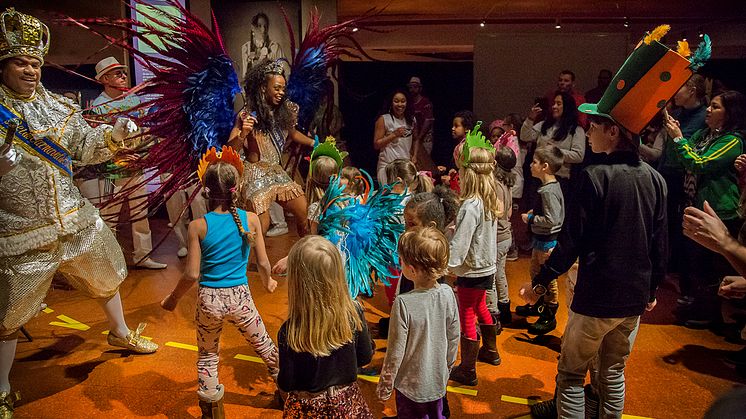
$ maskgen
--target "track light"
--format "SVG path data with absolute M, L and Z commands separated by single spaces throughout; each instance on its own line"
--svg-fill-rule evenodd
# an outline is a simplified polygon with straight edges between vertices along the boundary
M 703 38 L 704 37 L 704 33 L 702 29 L 699 29 L 698 32 L 698 36 L 699 38 Z
M 485 27 L 486 23 L 484 20 L 482 20 L 479 25 L 481 26 L 479 27 L 483 27 L 481 28 Z
M 556 19 L 555 24 L 555 29 L 561 29 L 561 23 L 560 19 Z
M 352 30 L 352 32 L 356 32 L 360 29 L 357 27 L 353 27 Z
M 623 27 L 624 26 L 625 28 L 629 28 L 630 25 L 629 20 L 626 16 L 624 19 Z

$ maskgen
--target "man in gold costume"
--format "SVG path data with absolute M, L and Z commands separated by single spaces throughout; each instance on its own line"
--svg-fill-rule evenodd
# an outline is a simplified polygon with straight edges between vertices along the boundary
M 116 239 L 89 201 L 82 197 L 72 178 L 72 164 L 83 165 L 100 163 L 111 159 L 117 148 L 132 131 L 133 122 L 121 118 L 113 127 L 105 124 L 92 129 L 81 115 L 81 110 L 71 100 L 47 91 L 40 83 L 41 69 L 49 44 L 49 30 L 40 20 L 9 8 L 0 17 L 0 144 L 0 182 L 0 419 L 13 418 L 13 404 L 19 397 L 18 392 L 11 392 L 9 374 L 15 355 L 18 329 L 37 314 L 56 271 L 62 273 L 74 287 L 99 301 L 110 325 L 107 343 L 138 353 L 153 353 L 159 346 L 140 337 L 144 323 L 133 332 L 127 326 L 118 289 L 127 274 L 124 258 Z

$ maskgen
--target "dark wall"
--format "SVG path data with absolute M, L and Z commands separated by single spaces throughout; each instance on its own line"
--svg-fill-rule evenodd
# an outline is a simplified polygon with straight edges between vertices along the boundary
M 433 157 L 437 164 L 448 164 L 454 145 L 451 138 L 451 127 L 453 114 L 458 110 L 471 109 L 473 101 L 473 64 L 469 62 L 342 62 L 339 69 L 339 106 L 344 118 L 344 125 L 342 136 L 346 140 L 352 164 L 367 171 L 375 178 L 375 169 L 378 153 L 373 147 L 373 138 L 374 124 L 385 101 L 394 88 L 399 87 L 405 88 L 410 76 L 420 76 L 424 86 L 424 93 L 433 103 L 435 116 Z

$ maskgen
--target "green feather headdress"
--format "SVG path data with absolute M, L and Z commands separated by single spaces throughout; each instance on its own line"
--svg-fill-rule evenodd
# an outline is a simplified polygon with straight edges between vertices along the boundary
M 494 154 L 496 149 L 487 139 L 482 133 L 480 129 L 483 121 L 478 121 L 474 128 L 468 131 L 466 135 L 461 157 L 462 165 L 465 166 L 469 164 L 470 160 L 470 148 L 483 148 L 489 150 Z
M 340 170 L 343 166 L 343 160 L 349 154 L 346 152 L 341 152 L 336 146 L 336 139 L 329 135 L 323 142 L 316 145 L 313 150 L 310 157 L 309 177 L 312 173 L 313 163 L 318 157 L 325 156 L 329 157 L 335 160 Z

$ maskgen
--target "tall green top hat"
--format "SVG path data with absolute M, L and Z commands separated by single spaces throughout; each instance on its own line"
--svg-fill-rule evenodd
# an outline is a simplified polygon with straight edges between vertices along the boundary
M 709 36 L 704 34 L 704 39 L 694 54 L 690 53 L 686 40 L 678 42 L 678 51 L 673 51 L 658 41 L 671 29 L 668 25 L 662 25 L 644 37 L 619 70 L 597 104 L 583 103 L 577 108 L 584 113 L 603 116 L 611 119 L 634 134 L 639 134 L 655 115 L 665 106 L 667 102 L 691 76 L 710 56 L 711 46 Z

